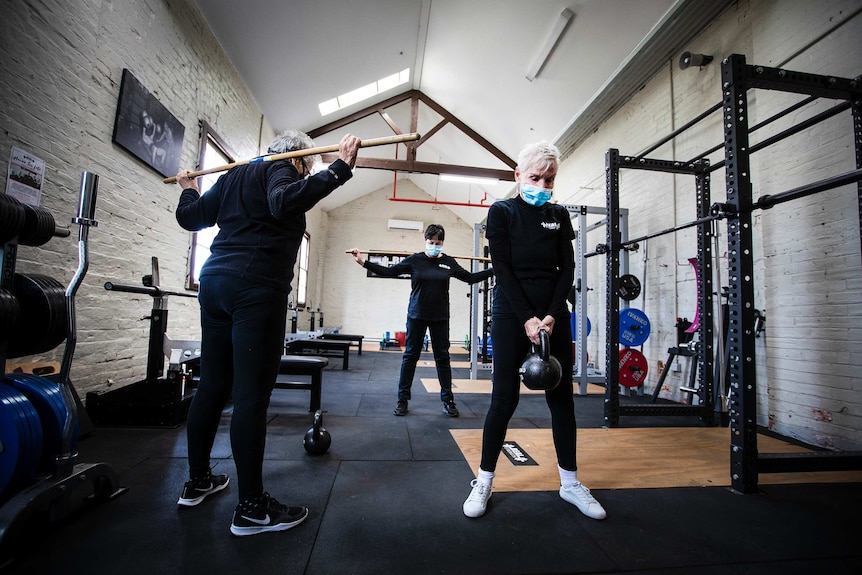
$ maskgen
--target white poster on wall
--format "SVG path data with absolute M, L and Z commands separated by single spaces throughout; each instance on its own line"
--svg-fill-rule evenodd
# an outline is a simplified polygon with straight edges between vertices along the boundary
M 12 147 L 7 175 L 6 193 L 23 203 L 34 206 L 38 206 L 40 202 L 45 170 L 45 161 L 17 147 Z

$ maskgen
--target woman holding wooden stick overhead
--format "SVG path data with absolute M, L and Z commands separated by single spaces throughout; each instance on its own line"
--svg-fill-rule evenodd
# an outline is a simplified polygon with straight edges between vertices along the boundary
M 484 280 L 494 274 L 492 269 L 471 273 L 459 265 L 454 258 L 441 252 L 446 232 L 441 225 L 431 224 L 424 230 L 425 250 L 408 256 L 395 265 L 387 267 L 366 261 L 361 255 L 361 251 L 355 248 L 350 252 L 357 263 L 376 274 L 385 277 L 397 277 L 403 274 L 411 274 L 411 290 L 406 325 L 406 339 L 398 388 L 397 403 L 393 415 L 402 416 L 407 414 L 415 370 L 421 352 L 426 331 L 430 334 L 431 344 L 441 390 L 444 413 L 451 417 L 460 416 L 452 391 L 452 376 L 449 349 L 450 345 L 449 332 L 450 313 L 449 296 L 449 279 L 453 277 L 470 284 Z
M 230 396 L 233 401 L 230 435 L 238 482 L 238 501 L 229 530 L 238 536 L 290 529 L 308 517 L 307 507 L 282 505 L 264 490 L 262 475 L 268 407 L 283 352 L 287 306 L 294 265 L 306 225 L 305 212 L 351 178 L 361 140 L 348 134 L 339 142 L 339 160 L 311 176 L 309 157 L 242 164 L 230 169 L 202 196 L 195 180 L 186 169 L 177 174 L 177 181 L 183 189 L 176 212 L 177 221 L 184 229 L 195 231 L 218 224 L 220 230 L 211 245 L 211 254 L 201 269 L 199 297 L 202 329 L 200 382 L 189 409 L 187 427 L 190 481 L 186 483 L 177 504 L 190 508 L 228 485 L 228 475 L 211 473 L 210 455 L 223 410 Z M 276 138 L 266 153 L 275 154 L 311 148 L 314 142 L 303 132 L 289 131 Z

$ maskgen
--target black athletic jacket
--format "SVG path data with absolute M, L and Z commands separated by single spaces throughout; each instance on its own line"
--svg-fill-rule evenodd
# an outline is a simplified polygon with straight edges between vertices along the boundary
M 289 161 L 283 161 L 252 163 L 231 168 L 203 195 L 192 189 L 183 189 L 176 212 L 176 218 L 181 227 L 192 232 L 215 225 L 219 225 L 219 231 L 210 248 L 211 254 L 202 268 L 201 277 L 209 275 L 225 275 L 242 278 L 288 292 L 298 251 L 306 226 L 305 213 L 334 190 L 352 177 L 351 168 L 339 158 L 326 169 L 304 179 Z
M 436 258 L 431 258 L 422 251 L 406 257 L 398 263 L 388 267 L 375 264 L 366 260 L 362 266 L 377 274 L 386 277 L 396 277 L 403 274 L 411 274 L 411 289 L 407 318 L 428 321 L 448 320 L 450 316 L 449 289 L 449 278 L 454 277 L 469 284 L 484 280 L 494 274 L 493 268 L 472 273 L 462 267 L 450 256 L 443 254 Z
M 486 230 L 496 281 L 491 315 L 515 317 L 523 323 L 535 316 L 541 320 L 546 315 L 552 315 L 556 319 L 569 317 L 566 299 L 574 280 L 574 255 L 572 241 L 575 237 L 568 209 L 556 204 L 546 204 L 540 207 L 530 206 L 519 196 L 495 202 L 489 208 Z

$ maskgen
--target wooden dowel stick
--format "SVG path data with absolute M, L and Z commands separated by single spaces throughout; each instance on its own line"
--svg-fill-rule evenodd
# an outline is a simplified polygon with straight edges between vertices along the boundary
M 375 250 L 359 250 L 360 253 L 385 255 L 406 256 L 412 255 L 416 252 L 397 251 Z M 471 256 L 463 256 L 446 254 L 455 259 L 461 259 L 482 261 L 491 262 L 490 258 Z M 345 250 L 345 253 L 352 254 L 352 250 Z
M 272 155 L 268 155 L 198 171 L 190 172 L 189 176 L 194 177 L 222 171 L 226 171 L 234 167 L 251 163 L 266 161 L 274 161 L 298 157 L 336 152 L 340 149 L 338 144 L 333 145 L 304 149 Z M 360 148 L 402 143 L 420 139 L 421 135 L 417 133 L 410 133 L 371 139 L 361 140 Z M 176 176 L 164 178 L 163 182 L 167 184 L 176 182 Z

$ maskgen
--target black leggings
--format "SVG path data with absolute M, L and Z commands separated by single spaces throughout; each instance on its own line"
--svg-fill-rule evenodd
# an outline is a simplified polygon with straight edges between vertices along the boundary
M 262 469 L 266 437 L 267 411 L 283 353 L 287 296 L 284 292 L 237 278 L 222 276 L 203 276 L 200 283 L 199 299 L 201 306 L 202 339 L 201 354 L 201 379 L 189 409 L 187 427 L 190 473 L 193 478 L 205 475 L 209 469 L 211 451 L 226 403 L 232 396 L 233 406 L 230 428 L 230 441 L 237 473 L 239 501 L 251 500 L 263 493 Z
M 518 370 L 523 360 L 532 348 L 523 325 L 517 318 L 494 316 L 491 325 L 491 337 L 493 348 L 492 396 L 489 410 L 484 423 L 482 453 L 480 468 L 489 472 L 494 472 L 505 439 L 507 428 L 519 402 L 520 383 Z M 557 318 L 550 338 L 550 352 L 561 363 L 562 377 L 559 385 L 553 390 L 545 392 L 546 401 L 551 414 L 553 439 L 558 463 L 561 468 L 572 471 L 576 470 L 576 427 L 573 396 L 572 367 L 573 360 L 570 318 Z

